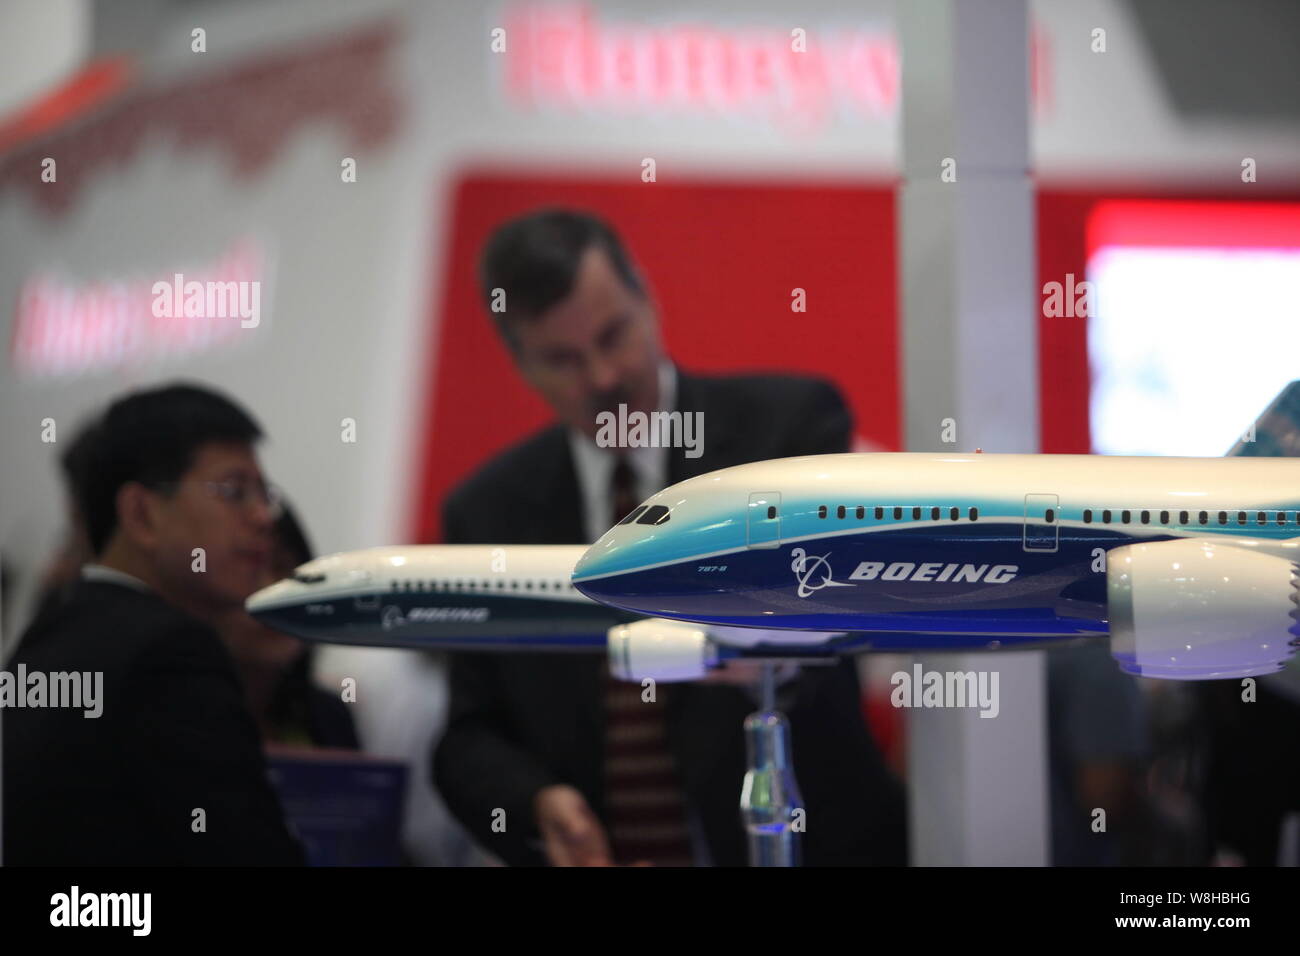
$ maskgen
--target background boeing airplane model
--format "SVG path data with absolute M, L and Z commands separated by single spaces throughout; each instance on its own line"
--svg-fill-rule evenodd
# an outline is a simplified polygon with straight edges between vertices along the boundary
M 1152 678 L 1211 679 L 1273 673 L 1295 654 L 1300 563 L 1300 460 L 1252 456 L 1249 441 L 1223 459 L 971 454 L 845 454 L 766 461 L 716 471 L 669 487 L 648 499 L 592 546 L 423 546 L 362 551 L 317 559 L 249 600 L 250 612 L 274 626 L 310 639 L 398 646 L 595 648 L 609 641 L 613 668 L 622 676 L 691 679 L 728 656 L 812 657 L 858 650 L 992 649 L 1108 635 L 1123 670 Z M 1256 424 L 1273 450 L 1294 448 L 1300 383 L 1293 383 Z
M 706 627 L 666 620 L 651 620 L 592 601 L 574 588 L 570 578 L 585 545 L 430 545 L 374 548 L 323 556 L 297 568 L 293 575 L 251 596 L 248 611 L 269 626 L 310 640 L 332 643 L 436 649 L 593 651 L 610 647 L 613 672 L 622 678 L 695 679 L 730 657 L 816 657 L 834 654 L 833 635 L 718 626 Z

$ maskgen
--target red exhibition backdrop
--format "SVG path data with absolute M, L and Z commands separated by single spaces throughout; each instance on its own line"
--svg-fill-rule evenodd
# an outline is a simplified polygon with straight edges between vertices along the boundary
M 858 436 L 886 450 L 898 450 L 901 436 L 894 182 L 692 180 L 647 184 L 629 178 L 548 177 L 482 169 L 462 176 L 454 190 L 443 261 L 430 264 L 442 296 L 430 304 L 435 334 L 423 412 L 420 476 L 412 518 L 412 541 L 436 541 L 440 534 L 439 509 L 447 491 L 494 453 L 552 420 L 548 410 L 517 375 L 481 303 L 476 281 L 477 256 L 492 229 L 504 220 L 544 205 L 572 206 L 592 211 L 611 222 L 638 261 L 658 303 L 667 350 L 683 368 L 700 372 L 782 370 L 820 375 L 837 383 L 852 406 Z M 1041 450 L 1050 453 L 1090 452 L 1089 375 L 1085 317 L 1046 318 L 1039 314 Z M 1089 221 L 1098 204 L 1112 198 L 1242 202 L 1242 190 L 1221 194 L 1163 194 L 1149 189 L 1040 190 L 1036 204 L 1039 285 L 1086 278 Z M 807 312 L 791 313 L 791 289 L 806 289 Z M 1295 195 L 1260 195 L 1258 201 L 1295 199 Z

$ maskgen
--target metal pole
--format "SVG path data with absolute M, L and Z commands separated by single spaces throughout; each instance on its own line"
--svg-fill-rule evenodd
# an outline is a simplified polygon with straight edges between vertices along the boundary
M 1039 409 L 1033 188 L 1030 176 L 1029 13 L 1027 0 L 911 0 L 897 5 L 902 54 L 902 182 L 899 209 L 905 443 L 908 451 L 989 451 L 1030 453 L 1038 451 Z M 912 709 L 907 716 L 910 854 L 913 865 L 1025 866 L 1047 864 L 1049 844 L 1045 667 L 1042 652 L 918 655 L 925 669 L 940 672 L 997 671 L 1002 689 L 1000 716 L 987 720 L 971 709 Z
M 747 833 L 750 865 L 764 867 L 797 867 L 800 861 L 798 821 L 802 819 L 803 804 L 793 770 L 789 723 L 787 717 L 775 709 L 775 662 L 765 660 L 761 685 L 761 709 L 747 717 L 744 723 L 747 754 L 747 766 L 740 806 Z

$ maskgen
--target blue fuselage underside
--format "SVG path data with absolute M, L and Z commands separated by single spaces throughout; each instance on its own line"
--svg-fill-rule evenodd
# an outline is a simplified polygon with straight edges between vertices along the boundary
M 984 645 L 992 638 L 1046 638 L 1107 634 L 1105 551 L 1137 541 L 1162 541 L 1176 536 L 1154 529 L 1142 536 L 1105 528 L 1061 526 L 1052 551 L 1026 549 L 1023 523 L 1012 521 L 867 531 L 783 542 L 776 548 L 752 548 L 579 582 L 579 588 L 609 604 L 642 613 L 727 625 L 794 628 L 822 631 L 857 631 L 932 634 L 926 645 L 957 647 Z M 791 566 L 797 548 L 805 553 L 800 569 Z

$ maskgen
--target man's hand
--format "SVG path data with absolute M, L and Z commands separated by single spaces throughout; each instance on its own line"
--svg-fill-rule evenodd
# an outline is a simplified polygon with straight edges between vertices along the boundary
M 555 866 L 613 866 L 612 853 L 603 827 L 583 796 L 576 788 L 562 783 L 540 789 L 534 799 L 534 811 L 549 862 Z

